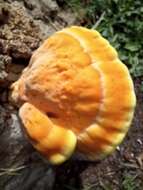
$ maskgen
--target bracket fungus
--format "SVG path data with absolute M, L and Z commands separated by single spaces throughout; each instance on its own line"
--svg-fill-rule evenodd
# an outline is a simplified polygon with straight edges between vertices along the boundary
M 133 83 L 127 68 L 119 59 L 116 51 L 97 31 L 88 29 L 83 27 L 73 26 L 57 32 L 47 39 L 34 53 L 27 68 L 25 68 L 19 80 L 12 85 L 12 99 L 17 102 L 21 102 L 21 106 L 19 111 L 19 115 L 26 132 L 30 138 L 33 146 L 53 164 L 60 164 L 69 158 L 75 150 L 86 156 L 89 160 L 94 160 L 103 158 L 114 150 L 121 142 L 125 136 L 131 123 L 133 116 L 136 100 Z

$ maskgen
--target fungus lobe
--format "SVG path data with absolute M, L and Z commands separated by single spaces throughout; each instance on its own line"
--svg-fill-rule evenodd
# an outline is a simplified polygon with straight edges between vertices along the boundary
M 116 51 L 97 31 L 84 28 L 84 27 L 73 26 L 55 33 L 44 42 L 34 53 L 27 68 L 23 72 L 19 80 L 12 85 L 13 90 L 12 97 L 16 102 L 24 102 L 20 108 L 19 115 L 28 135 L 33 141 L 33 146 L 47 158 L 52 164 L 60 164 L 69 158 L 74 153 L 75 149 L 85 156 L 89 159 L 93 160 L 102 158 L 113 151 L 118 144 L 120 144 L 127 132 L 132 120 L 136 101 L 132 79 L 127 68 L 119 59 Z

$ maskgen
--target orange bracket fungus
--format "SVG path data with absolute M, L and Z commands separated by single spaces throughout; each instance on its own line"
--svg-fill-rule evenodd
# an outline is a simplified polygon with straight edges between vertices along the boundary
M 12 85 L 12 99 L 17 102 L 21 102 L 21 106 L 19 111 L 19 115 L 27 134 L 30 138 L 33 146 L 53 164 L 60 164 L 69 158 L 75 150 L 84 155 L 90 160 L 94 160 L 103 158 L 110 153 L 121 143 L 127 132 L 132 120 L 136 101 L 132 79 L 127 68 L 119 59 L 116 51 L 97 31 L 84 28 L 85 27 L 72 26 L 55 33 L 44 42 L 34 53 L 27 68 L 25 68 L 19 80 Z

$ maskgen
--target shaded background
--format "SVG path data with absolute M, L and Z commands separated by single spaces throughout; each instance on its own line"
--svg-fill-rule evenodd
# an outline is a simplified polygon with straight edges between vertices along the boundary
M 96 190 L 143 190 L 143 47 L 143 21 L 143 6 L 142 0 L 111 0 L 106 2 L 102 0 L 59 0 L 55 1 L 49 0 L 21 0 L 17 1 L 9 0 L 0 0 L 0 189 L 5 190 Z M 11 103 L 9 97 L 11 83 L 17 80 L 22 70 L 28 63 L 33 51 L 38 48 L 41 42 L 47 37 L 54 32 L 61 29 L 66 26 L 74 24 L 86 26 L 90 28 L 96 29 L 102 33 L 111 43 L 118 50 L 120 58 L 127 64 L 134 81 L 137 98 L 137 105 L 135 115 L 132 126 L 125 140 L 112 155 L 100 162 L 91 162 L 76 160 L 74 158 L 59 166 L 52 166 L 34 150 L 27 139 L 22 132 L 20 124 L 17 115 L 18 108 L 14 107 Z

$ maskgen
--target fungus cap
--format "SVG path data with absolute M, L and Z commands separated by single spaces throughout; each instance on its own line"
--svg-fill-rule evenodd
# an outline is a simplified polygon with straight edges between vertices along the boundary
M 73 26 L 55 33 L 44 42 L 34 53 L 27 68 L 23 72 L 19 80 L 12 85 L 13 90 L 12 97 L 16 102 L 22 102 L 23 105 L 20 108 L 19 115 L 28 135 L 32 140 L 33 146 L 47 158 L 51 163 L 58 164 L 63 162 L 69 158 L 76 149 L 78 151 L 89 159 L 93 160 L 102 158 L 113 151 L 121 142 L 125 136 L 131 123 L 133 116 L 136 101 L 132 79 L 127 68 L 119 59 L 116 51 L 97 31 L 88 29 L 83 27 Z

